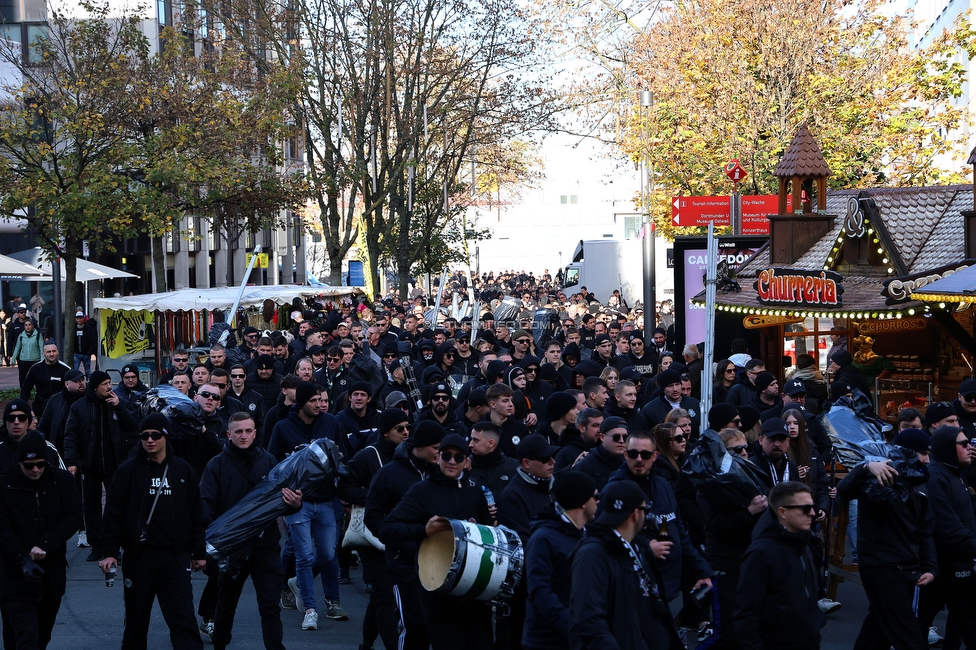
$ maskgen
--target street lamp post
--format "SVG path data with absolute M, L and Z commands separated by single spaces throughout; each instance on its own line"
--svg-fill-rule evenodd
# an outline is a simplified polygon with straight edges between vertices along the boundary
M 650 341 L 656 326 L 655 247 L 655 228 L 650 208 L 650 204 L 653 193 L 653 165 L 650 154 L 650 116 L 653 100 L 651 91 L 643 90 L 640 94 L 640 103 L 645 121 L 645 149 L 643 158 L 642 199 L 641 209 L 644 215 L 643 258 L 643 281 L 644 325 L 645 340 Z

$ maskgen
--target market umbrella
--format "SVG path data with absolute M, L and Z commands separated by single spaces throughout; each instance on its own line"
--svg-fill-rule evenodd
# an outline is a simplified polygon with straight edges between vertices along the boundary
M 116 278 L 134 278 L 139 276 L 131 273 L 82 259 L 77 259 L 76 281 L 83 282 Z M 36 269 L 42 269 L 47 276 L 40 280 L 46 281 L 51 279 L 52 273 L 52 265 L 50 259 L 46 259 L 47 251 L 38 247 L 10 254 L 10 257 L 25 263 Z M 61 279 L 65 279 L 66 274 L 65 265 L 61 265 Z
M 0 255 L 0 281 L 40 281 L 49 280 L 51 275 L 50 271 L 38 268 L 20 260 L 6 256 Z

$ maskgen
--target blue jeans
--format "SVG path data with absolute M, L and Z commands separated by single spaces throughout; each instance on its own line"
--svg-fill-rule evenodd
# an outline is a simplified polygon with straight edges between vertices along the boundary
M 305 502 L 299 512 L 285 518 L 289 531 L 292 546 L 295 552 L 296 570 L 296 580 L 305 609 L 317 609 L 314 590 L 314 575 L 323 573 L 323 589 L 327 588 L 326 570 L 335 558 L 337 531 L 333 502 L 329 501 L 320 503 Z
M 91 373 L 91 356 L 75 353 L 73 367 L 75 369 L 81 369 L 79 364 L 83 364 L 84 368 L 85 376 L 89 377 Z

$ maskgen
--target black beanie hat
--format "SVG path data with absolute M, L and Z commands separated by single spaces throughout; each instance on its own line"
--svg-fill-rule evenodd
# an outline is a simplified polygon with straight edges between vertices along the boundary
M 754 427 L 759 420 L 760 422 L 761 414 L 757 408 L 747 405 L 739 406 L 737 408 L 740 419 L 740 427 L 742 431 L 748 431 Z
M 28 431 L 19 442 L 15 455 L 15 459 L 17 462 L 47 459 L 48 449 L 43 435 L 40 432 L 36 431 Z
M 565 416 L 569 411 L 575 407 L 577 403 L 577 399 L 573 396 L 565 392 L 559 391 L 551 394 L 546 403 L 546 412 L 547 418 L 551 421 L 555 421 Z
M 847 350 L 839 350 L 830 356 L 830 360 L 834 362 L 840 367 L 844 367 L 853 363 L 853 357 Z
M 349 395 L 351 396 L 353 392 L 360 391 L 365 392 L 368 396 L 372 397 L 373 392 L 374 392 L 369 383 L 362 381 L 358 381 L 353 383 L 348 390 Z
M 682 382 L 679 373 L 669 368 L 658 375 L 658 386 L 662 389 L 670 385 Z
M 8 416 L 15 411 L 24 413 L 30 415 L 32 412 L 30 405 L 26 400 L 16 399 L 7 404 L 4 410 L 3 416 L 5 421 Z
M 318 393 L 318 392 L 314 384 L 304 381 L 299 383 L 296 389 L 296 401 L 295 405 L 299 409 L 303 408 L 308 401 Z
M 581 507 L 595 496 L 597 487 L 593 478 L 587 474 L 580 471 L 566 471 L 556 475 L 552 485 L 550 494 L 553 501 L 557 503 L 563 508 L 567 510 Z
M 769 372 L 763 372 L 756 375 L 755 386 L 757 392 L 762 392 L 771 384 L 776 380 L 776 376 Z
M 145 415 L 140 423 L 139 433 L 146 430 L 156 430 L 168 435 L 169 433 L 170 422 L 166 415 L 160 412 L 153 412 Z
M 378 426 L 381 435 L 387 432 L 400 423 L 409 421 L 409 417 L 402 409 L 396 408 L 390 408 L 382 411 L 379 416 Z
M 109 375 L 105 372 L 100 370 L 96 370 L 91 373 L 89 378 L 88 385 L 93 388 L 97 387 L 105 381 L 111 379 Z
M 708 413 L 708 424 L 709 428 L 717 432 L 735 419 L 739 414 L 737 408 L 731 404 L 722 402 L 713 405 Z
M 442 426 L 438 423 L 432 420 L 424 420 L 415 427 L 410 436 L 411 446 L 416 448 L 425 447 L 440 443 L 446 434 Z

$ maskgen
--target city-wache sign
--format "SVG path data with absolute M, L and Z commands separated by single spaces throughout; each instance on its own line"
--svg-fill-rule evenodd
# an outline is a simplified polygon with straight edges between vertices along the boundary
M 885 297 L 887 306 L 911 301 L 911 293 L 925 286 L 971 266 L 976 264 L 976 260 L 968 259 L 921 273 L 885 280 L 880 294 Z
M 835 271 L 816 270 L 803 270 L 784 268 L 769 268 L 760 272 L 754 285 L 759 303 L 772 306 L 833 308 L 841 306 L 843 289 L 842 282 L 843 276 Z

